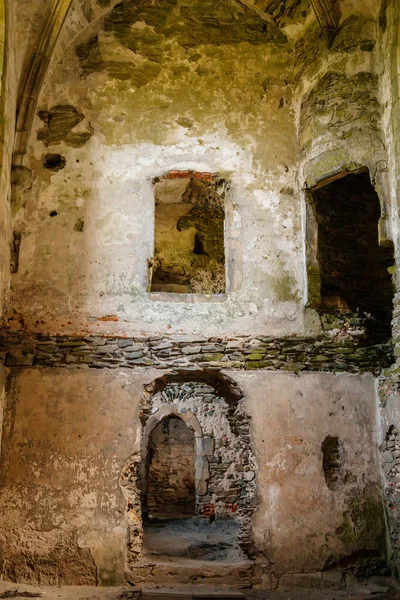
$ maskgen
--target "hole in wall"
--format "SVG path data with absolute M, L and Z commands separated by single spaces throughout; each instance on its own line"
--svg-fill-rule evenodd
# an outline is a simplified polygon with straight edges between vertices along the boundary
M 77 220 L 74 227 L 74 230 L 78 232 L 83 232 L 84 230 L 84 219 L 85 218 L 81 217 L 77 219 Z
M 322 464 L 326 483 L 329 489 L 334 490 L 339 481 L 343 466 L 342 462 L 342 451 L 341 444 L 338 437 L 335 437 L 328 435 L 321 444 L 321 449 L 323 457 Z
M 50 217 L 54 217 L 58 215 L 58 214 L 56 210 L 52 210 L 49 214 Z
M 57 171 L 62 169 L 65 167 L 66 163 L 66 158 L 59 154 L 55 154 L 49 153 L 45 155 L 44 167 L 48 169 Z
M 20 232 L 14 231 L 13 233 L 10 250 L 10 269 L 11 273 L 18 273 L 19 263 L 20 248 L 22 236 Z
M 317 257 L 320 274 L 321 310 L 325 312 L 341 311 L 356 314 L 365 319 L 367 324 L 376 337 L 387 340 L 391 335 L 391 324 L 393 305 L 393 286 L 391 277 L 388 270 L 394 263 L 393 247 L 384 247 L 379 245 L 378 234 L 378 225 L 381 214 L 379 198 L 370 180 L 369 172 L 361 172 L 340 178 L 312 192 L 318 231 L 318 244 Z
M 225 215 L 224 198 L 228 183 L 214 174 L 185 171 L 172 171 L 163 177 L 154 180 L 155 205 L 154 254 L 151 276 L 151 291 L 157 292 L 217 294 L 225 293 L 225 260 L 224 229 Z

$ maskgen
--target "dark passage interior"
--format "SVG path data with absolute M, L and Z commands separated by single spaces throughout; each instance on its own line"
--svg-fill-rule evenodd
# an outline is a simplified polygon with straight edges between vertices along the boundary
M 155 202 L 155 227 L 154 260 L 151 285 L 151 291 L 160 292 L 217 294 L 225 292 L 224 207 L 223 199 L 225 192 L 226 182 L 209 173 L 173 172 L 154 182 Z
M 321 449 L 323 457 L 323 469 L 326 483 L 329 489 L 334 489 L 337 482 L 338 482 L 342 467 L 341 446 L 337 437 L 333 437 L 328 435 L 321 444 Z
M 380 218 L 380 204 L 378 196 L 372 185 L 368 172 L 343 177 L 313 192 L 318 228 L 318 259 L 320 267 L 322 309 L 326 310 L 340 308 L 367 318 L 376 334 L 385 337 L 390 337 L 390 326 L 392 314 L 393 285 L 388 269 L 393 265 L 393 247 L 381 247 L 378 242 L 378 222 Z
M 173 416 L 164 419 L 151 432 L 148 451 L 148 464 L 147 509 L 148 519 L 172 519 L 187 517 L 195 514 L 195 451 L 194 447 L 195 441 L 194 434 L 181 419 Z

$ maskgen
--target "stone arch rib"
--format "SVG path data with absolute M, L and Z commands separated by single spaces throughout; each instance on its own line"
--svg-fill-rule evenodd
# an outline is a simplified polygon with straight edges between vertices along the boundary
M 35 46 L 36 50 L 23 71 L 18 92 L 16 122 L 16 132 L 13 161 L 13 165 L 21 165 L 27 150 L 27 146 L 40 91 L 59 35 L 73 0 L 52 0 L 51 4 L 39 32 Z
M 332 4 L 332 0 L 311 0 L 311 4 L 323 34 L 328 43 L 331 44 L 338 30 L 338 20 Z

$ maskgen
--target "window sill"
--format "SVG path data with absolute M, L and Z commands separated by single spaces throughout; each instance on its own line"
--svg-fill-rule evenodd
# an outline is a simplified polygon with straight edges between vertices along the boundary
M 149 292 L 148 295 L 149 300 L 154 301 L 166 302 L 195 303 L 213 303 L 217 302 L 219 303 L 227 301 L 228 296 L 226 293 L 220 294 L 206 294 L 184 293 L 160 292 Z

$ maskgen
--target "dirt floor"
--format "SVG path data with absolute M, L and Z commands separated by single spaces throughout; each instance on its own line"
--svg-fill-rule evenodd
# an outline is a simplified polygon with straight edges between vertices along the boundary
M 190 586 L 175 588 L 161 588 L 143 589 L 128 587 L 41 587 L 0 581 L 0 599 L 7 598 L 40 598 L 44 600 L 188 600 L 192 599 L 207 600 L 330 600 L 358 600 L 375 599 L 400 600 L 400 585 L 395 581 L 389 578 L 381 579 L 368 580 L 345 589 L 338 590 L 302 589 L 286 591 L 270 591 L 260 590 L 252 591 L 242 590 L 238 592 L 231 590 L 219 590 L 215 588 Z
M 150 557 L 181 557 L 214 561 L 233 560 L 243 560 L 244 556 L 237 543 L 238 527 L 236 522 L 232 520 L 216 520 L 212 524 L 206 519 L 193 518 L 173 519 L 144 524 L 145 537 L 144 554 Z

